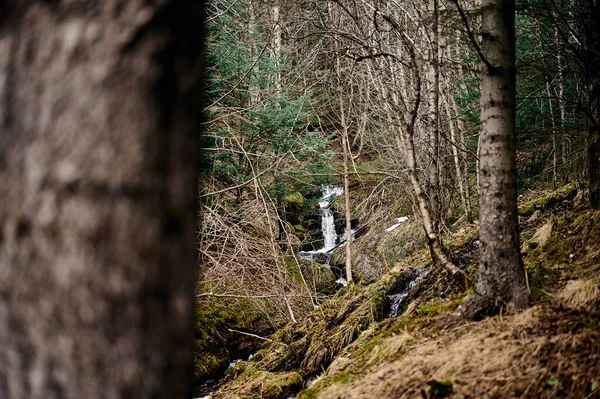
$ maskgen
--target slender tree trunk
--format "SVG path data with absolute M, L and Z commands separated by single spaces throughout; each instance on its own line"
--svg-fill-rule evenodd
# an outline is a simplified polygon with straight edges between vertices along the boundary
M 0 383 L 0 398 L 189 398 L 191 394 L 193 341 L 193 302 L 196 271 L 197 189 L 197 136 L 201 63 L 201 8 L 192 2 L 168 2 L 158 5 L 133 2 L 123 8 L 120 1 L 109 0 L 78 6 L 65 3 L 3 1 L 0 31 L 0 184 Z
M 255 61 L 260 55 L 256 45 L 256 23 L 255 4 L 248 2 L 248 14 L 249 18 L 248 23 L 248 37 L 249 43 L 250 61 L 254 63 L 252 74 L 248 77 L 250 82 L 248 88 L 249 96 L 249 103 L 250 107 L 256 106 L 259 102 L 260 96 L 260 89 L 256 82 L 259 71 L 258 63 Z
M 556 135 L 557 137 L 556 125 L 552 103 L 550 88 L 548 81 L 546 84 L 546 89 L 548 97 L 548 101 L 550 114 L 552 130 L 552 177 L 555 187 L 558 180 L 557 171 L 557 163 L 558 157 L 557 150 Z
M 274 64 L 276 70 L 274 78 L 275 85 L 276 91 L 276 97 L 279 98 L 281 97 L 282 87 L 281 78 L 280 65 L 282 46 L 282 29 L 280 23 L 280 7 L 277 3 L 271 7 L 271 16 L 273 25 L 272 40 L 272 52 Z
M 430 0 L 430 8 L 432 12 L 432 32 L 429 69 L 428 75 L 429 81 L 429 134 L 430 132 L 429 143 L 430 160 L 429 169 L 429 186 L 430 206 L 432 222 L 432 228 L 436 235 L 439 235 L 441 219 L 442 215 L 441 210 L 439 168 L 440 137 L 439 116 L 439 27 L 438 0 Z
M 482 50 L 488 64 L 483 69 L 481 80 L 481 147 L 480 170 L 480 229 L 479 236 L 481 243 L 479 278 L 476 290 L 463 305 L 461 310 L 466 317 L 476 317 L 492 308 L 502 306 L 511 309 L 518 309 L 527 306 L 529 298 L 525 273 L 520 255 L 517 210 L 515 103 L 515 2 L 510 0 L 482 0 Z
M 352 274 L 351 231 L 351 217 L 350 200 L 349 183 L 348 164 L 350 159 L 349 150 L 348 130 L 345 107 L 343 99 L 343 92 L 341 84 L 341 68 L 339 56 L 336 60 L 336 73 L 339 81 L 338 84 L 338 98 L 340 114 L 340 120 L 342 131 L 343 163 L 343 174 L 344 188 L 345 210 L 346 234 L 346 243 L 345 247 L 346 253 L 346 259 L 345 263 L 346 273 L 346 279 L 349 285 L 353 280 Z
M 414 144 L 414 133 L 410 126 L 404 126 L 404 141 L 407 158 L 408 174 L 417 200 L 418 206 L 423 222 L 423 226 L 426 234 L 431 255 L 433 260 L 437 262 L 454 278 L 461 282 L 466 286 L 469 284 L 468 280 L 464 272 L 458 268 L 449 260 L 444 252 L 438 236 L 434 230 L 431 213 L 430 214 L 429 203 L 418 177 L 417 166 Z
M 351 223 L 350 194 L 349 187 L 348 162 L 349 161 L 348 146 L 348 137 L 347 130 L 344 126 L 342 141 L 344 148 L 344 160 L 343 164 L 344 174 L 344 185 L 345 207 L 346 231 L 346 243 L 345 247 L 346 253 L 346 260 L 345 264 L 346 270 L 346 279 L 349 285 L 353 281 L 352 272 L 352 257 L 351 246 L 352 244 Z
M 458 183 L 461 199 L 465 212 L 465 217 L 468 223 L 472 223 L 472 216 L 469 201 L 467 197 L 467 191 L 465 187 L 461 165 L 461 159 L 459 156 L 458 150 L 457 148 L 458 144 L 456 132 L 452 119 L 452 116 L 449 105 L 446 102 L 446 109 L 447 115 L 449 122 L 449 126 L 451 137 L 451 142 L 450 144 L 454 162 L 456 175 L 456 182 Z
M 560 44 L 558 26 L 555 26 L 554 33 L 555 46 L 557 52 L 556 56 L 558 75 L 558 79 L 559 91 L 558 95 L 559 99 L 558 104 L 559 105 L 560 119 L 561 155 L 562 166 L 565 179 L 568 179 L 569 171 L 567 165 L 568 160 L 566 136 L 565 123 L 565 113 L 564 90 L 564 81 L 563 68 L 560 50 Z

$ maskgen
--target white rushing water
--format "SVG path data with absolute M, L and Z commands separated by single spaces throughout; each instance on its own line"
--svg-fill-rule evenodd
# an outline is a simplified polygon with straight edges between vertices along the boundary
M 342 195 L 344 191 L 342 187 L 336 187 L 326 186 L 321 189 L 323 195 L 319 203 L 321 214 L 322 233 L 324 238 L 323 248 L 320 249 L 321 252 L 326 252 L 334 248 L 336 244 L 337 236 L 335 228 L 333 211 L 331 208 L 331 203 L 337 196 Z
M 309 259 L 322 263 L 329 268 L 329 256 L 328 252 L 336 246 L 336 242 L 338 238 L 335 227 L 333 209 L 331 208 L 331 204 L 336 197 L 343 194 L 343 188 L 335 186 L 325 186 L 321 188 L 322 195 L 319 202 L 321 218 L 321 228 L 324 241 L 322 248 L 314 251 L 303 251 L 299 252 L 299 256 L 304 259 Z
M 423 268 L 415 271 L 415 273 L 412 279 L 406 288 L 402 291 L 398 293 L 386 296 L 390 304 L 390 309 L 387 317 L 394 317 L 398 315 L 404 304 L 406 300 L 411 293 L 413 289 L 417 284 L 426 274 L 430 270 L 427 268 Z

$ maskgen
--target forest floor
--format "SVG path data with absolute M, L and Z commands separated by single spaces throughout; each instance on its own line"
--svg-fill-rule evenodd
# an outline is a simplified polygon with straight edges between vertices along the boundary
M 296 394 L 298 398 L 524 398 L 600 398 L 600 229 L 600 211 L 590 210 L 572 187 L 520 204 L 520 219 L 522 250 L 533 302 L 527 310 L 513 314 L 504 313 L 478 321 L 465 321 L 455 311 L 469 293 L 434 268 L 410 291 L 410 302 L 397 317 L 386 318 L 386 299 L 406 286 L 413 269 L 431 266 L 426 251 L 419 251 L 375 283 L 361 287 L 355 286 L 335 296 L 306 320 L 281 330 L 248 362 L 241 362 L 232 369 L 215 398 L 287 398 Z M 446 242 L 451 259 L 475 278 L 477 267 L 477 225 L 466 225 Z

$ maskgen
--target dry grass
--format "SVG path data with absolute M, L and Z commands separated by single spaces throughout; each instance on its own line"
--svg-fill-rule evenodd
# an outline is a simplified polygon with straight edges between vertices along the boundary
M 542 247 L 547 243 L 550 238 L 552 233 L 552 229 L 553 225 L 551 221 L 545 223 L 542 227 L 535 232 L 532 239 L 535 242 L 541 247 Z
M 582 309 L 596 302 L 600 297 L 600 290 L 595 282 L 591 280 L 573 280 L 568 282 L 564 289 L 556 296 L 557 300 L 564 306 L 574 309 Z
M 374 347 L 368 356 L 367 365 L 373 365 L 387 360 L 388 361 L 397 358 L 408 346 L 408 345 L 414 341 L 414 337 L 406 331 L 404 331 L 396 336 L 386 338 Z
M 592 319 L 587 319 L 579 330 L 564 332 L 569 320 L 560 315 L 551 318 L 547 310 L 537 306 L 522 313 L 508 317 L 489 319 L 479 323 L 460 324 L 440 334 L 432 336 L 410 337 L 400 335 L 384 341 L 391 352 L 408 345 L 405 356 L 395 356 L 396 361 L 378 362 L 348 383 L 343 382 L 331 385 L 319 394 L 318 398 L 416 398 L 429 380 L 451 380 L 453 385 L 453 398 L 517 398 L 521 397 L 538 398 L 567 397 L 572 398 L 585 397 L 582 392 L 588 392 L 593 378 L 597 378 L 600 371 L 598 353 L 599 347 L 597 330 L 590 333 L 590 326 L 599 324 Z M 582 348 L 596 355 L 586 364 L 580 360 Z
M 379 321 L 382 317 L 383 297 L 376 295 L 367 299 L 346 317 L 337 328 L 324 330 L 319 336 L 313 338 L 300 367 L 308 374 L 320 372 L 322 367 L 326 367 L 342 350 L 356 339 L 360 333 L 368 329 L 374 322 Z M 342 312 L 337 316 L 341 319 L 346 312 Z

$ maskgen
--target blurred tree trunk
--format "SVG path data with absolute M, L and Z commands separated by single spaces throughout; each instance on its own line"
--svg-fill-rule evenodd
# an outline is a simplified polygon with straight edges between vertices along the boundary
M 589 93 L 589 103 L 588 107 L 589 117 L 588 160 L 590 195 L 590 200 L 591 204 L 594 209 L 600 209 L 600 67 L 600 54 L 598 50 L 600 45 L 600 3 L 594 0 L 584 0 L 580 8 L 582 23 L 584 44 L 583 42 L 582 55 L 586 86 Z
M 480 198 L 480 227 L 479 236 L 481 243 L 479 278 L 475 292 L 463 305 L 462 312 L 467 317 L 476 317 L 495 307 L 503 306 L 513 309 L 524 308 L 528 303 L 528 293 L 525 273 L 520 255 L 517 208 L 516 132 L 515 123 L 515 0 L 482 0 L 482 51 L 485 64 L 481 77 L 481 101 Z
M 5 1 L 0 4 L 0 338 L 0 398 L 189 398 L 193 347 L 193 298 L 196 264 L 197 133 L 199 100 L 202 8 L 199 2 L 172 1 L 147 3 L 110 0 L 99 2 L 37 2 Z

